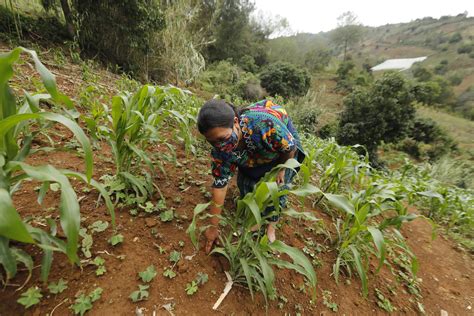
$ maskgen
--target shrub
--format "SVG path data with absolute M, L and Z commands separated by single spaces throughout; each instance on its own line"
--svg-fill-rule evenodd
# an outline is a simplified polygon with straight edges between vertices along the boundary
M 245 71 L 228 61 L 221 61 L 211 65 L 208 69 L 201 74 L 197 81 L 200 87 L 204 90 L 215 94 L 219 94 L 222 98 L 228 99 L 232 99 L 236 97 L 244 99 L 248 101 L 256 101 L 262 98 L 265 94 L 265 92 L 260 85 L 259 79 L 253 74 Z
M 457 50 L 458 53 L 461 54 L 470 54 L 472 52 L 473 48 L 474 45 L 466 43 L 466 44 L 461 45 Z
M 457 33 L 453 34 L 449 40 L 449 43 L 456 43 L 462 40 L 462 37 L 460 33 L 459 32 L 455 32 Z
M 404 137 L 408 131 L 414 116 L 415 110 L 412 104 L 413 99 L 409 89 L 408 84 L 401 74 L 393 72 L 387 72 L 368 89 L 358 88 L 347 97 L 344 100 L 345 109 L 341 116 L 337 138 L 340 143 L 349 145 L 360 144 L 364 145 L 368 151 L 371 159 L 373 162 L 377 159 L 376 151 L 379 144 L 383 141 L 388 143 L 396 141 Z
M 427 69 L 423 67 L 419 66 L 413 69 L 412 73 L 415 78 L 420 81 L 427 81 L 431 79 L 432 77 L 432 73 Z
M 338 124 L 340 124 L 336 121 L 329 123 L 322 126 L 318 133 L 320 138 L 327 139 L 332 137 L 336 137 L 338 132 Z
M 463 77 L 458 74 L 454 74 L 448 78 L 449 81 L 451 85 L 456 86 L 457 86 L 462 83 L 463 79 Z
M 286 98 L 294 96 L 302 96 L 309 90 L 310 84 L 310 78 L 308 74 L 305 70 L 287 62 L 278 62 L 269 65 L 263 69 L 260 75 L 261 84 L 263 88 L 265 88 L 268 93 L 273 96 L 280 95 Z
M 434 104 L 439 97 L 441 93 L 441 86 L 436 82 L 431 81 L 427 82 L 417 82 L 412 86 L 411 91 L 416 101 L 425 104 L 430 105 Z

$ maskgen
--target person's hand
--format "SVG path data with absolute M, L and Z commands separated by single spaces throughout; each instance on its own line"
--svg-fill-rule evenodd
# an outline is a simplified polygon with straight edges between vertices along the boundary
M 284 184 L 285 182 L 285 169 L 283 169 L 279 171 L 276 177 L 276 181 L 279 186 Z
M 205 232 L 206 242 L 205 248 L 206 254 L 209 254 L 211 251 L 214 244 L 217 240 L 219 236 L 219 232 L 218 228 L 214 226 L 211 226 L 207 228 Z

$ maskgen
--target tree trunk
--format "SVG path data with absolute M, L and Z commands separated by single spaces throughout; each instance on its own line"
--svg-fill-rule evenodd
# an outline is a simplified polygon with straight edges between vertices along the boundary
M 67 30 L 69 35 L 72 38 L 70 39 L 74 39 L 75 33 L 74 25 L 73 23 L 73 19 L 71 11 L 68 0 L 62 0 L 60 1 L 63 12 L 65 18 Z
M 344 43 L 344 52 L 343 61 L 347 60 L 346 59 L 346 55 L 348 40 L 346 39 Z

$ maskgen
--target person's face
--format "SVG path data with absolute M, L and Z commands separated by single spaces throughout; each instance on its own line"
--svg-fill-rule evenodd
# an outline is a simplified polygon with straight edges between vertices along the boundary
M 236 148 L 241 137 L 241 135 L 237 118 L 234 118 L 234 123 L 232 128 L 220 127 L 216 127 L 211 129 L 204 134 L 206 139 L 212 146 L 218 150 L 223 151 L 230 152 Z

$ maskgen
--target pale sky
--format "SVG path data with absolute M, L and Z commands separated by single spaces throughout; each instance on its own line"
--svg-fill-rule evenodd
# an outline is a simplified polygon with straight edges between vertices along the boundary
M 274 15 L 279 15 L 287 19 L 293 32 L 302 32 L 317 33 L 321 31 L 328 31 L 337 27 L 337 17 L 347 11 L 352 11 L 358 16 L 358 20 L 364 25 L 373 26 L 405 22 L 429 16 L 434 18 L 438 18 L 444 15 L 456 15 L 468 10 L 468 16 L 472 17 L 474 13 L 474 0 L 394 0 L 388 1 L 378 0 L 327 0 L 323 1 L 311 0 L 255 0 L 256 5 L 256 9 Z

